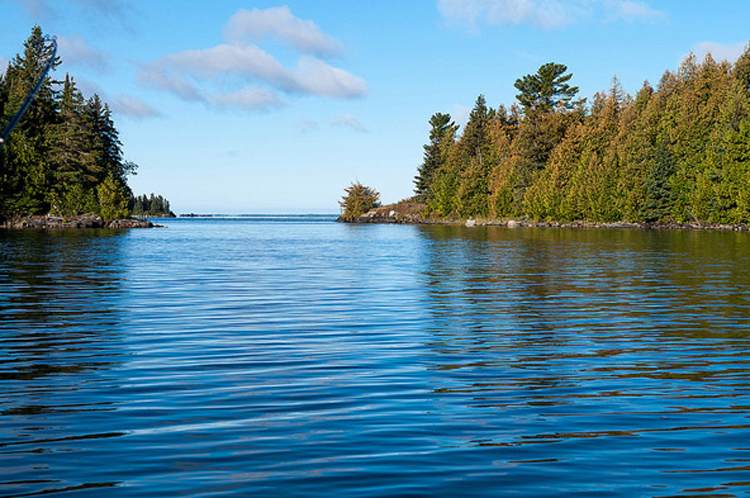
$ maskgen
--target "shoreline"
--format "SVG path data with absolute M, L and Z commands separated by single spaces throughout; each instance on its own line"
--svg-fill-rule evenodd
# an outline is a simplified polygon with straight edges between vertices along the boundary
M 59 216 L 49 215 L 37 215 L 13 218 L 0 222 L 0 230 L 23 230 L 27 229 L 50 230 L 73 229 L 121 229 L 144 228 L 153 228 L 158 226 L 146 219 L 133 217 L 125 219 L 118 219 L 106 222 L 98 215 L 87 214 L 89 215 L 79 215 L 68 219 Z
M 502 220 L 469 218 L 465 219 L 453 218 L 425 217 L 420 213 L 397 211 L 398 205 L 382 207 L 371 211 L 359 217 L 349 220 L 345 220 L 340 217 L 335 222 L 354 224 L 394 224 L 417 225 L 480 227 L 503 227 L 512 229 L 519 228 L 557 228 L 580 229 L 610 229 L 696 231 L 727 231 L 746 232 L 750 231 L 750 227 L 747 223 L 731 224 L 706 223 L 702 222 L 681 223 L 677 222 L 596 222 L 584 221 L 562 222 L 539 222 L 531 220 Z

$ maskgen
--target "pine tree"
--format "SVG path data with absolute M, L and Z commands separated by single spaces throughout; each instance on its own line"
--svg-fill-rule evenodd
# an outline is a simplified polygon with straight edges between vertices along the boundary
M 646 198 L 643 206 L 642 219 L 647 222 L 662 221 L 667 219 L 672 211 L 675 198 L 671 183 L 672 178 L 675 172 L 675 166 L 669 148 L 664 144 L 660 144 L 656 152 L 655 161 L 648 173 L 645 186 L 646 188 Z
M 102 102 L 98 94 L 94 94 L 86 103 L 84 112 L 86 117 L 87 125 L 95 137 L 91 145 L 96 152 L 96 159 L 99 183 L 110 173 L 124 181 L 126 177 L 125 165 L 122 156 L 122 144 L 119 139 L 119 133 L 115 127 L 111 116 L 111 112 L 107 104 Z
M 29 213 L 41 213 L 49 210 L 49 192 L 51 181 L 48 160 L 48 124 L 55 122 L 57 114 L 57 93 L 54 89 L 52 80 L 49 76 L 44 79 L 37 95 L 14 130 L 10 135 L 0 154 L 0 217 L 8 213 L 20 212 Z M 43 32 L 39 26 L 34 26 L 30 36 L 24 44 L 24 51 L 22 55 L 17 55 L 10 63 L 4 77 L 4 96 L 5 101 L 0 118 L 0 122 L 8 123 L 18 110 L 37 82 L 52 54 L 52 48 L 45 44 Z M 60 64 L 59 57 L 52 61 L 52 70 Z
M 432 186 L 436 171 L 445 163 L 448 147 L 454 143 L 456 134 L 458 127 L 451 119 L 450 114 L 435 113 L 430 119 L 431 130 L 429 136 L 430 142 L 424 146 L 424 159 L 422 164 L 418 169 L 418 173 L 414 180 L 417 200 L 426 201 L 434 197 Z
M 572 109 L 576 103 L 573 99 L 579 91 L 579 87 L 571 87 L 567 82 L 572 78 L 572 74 L 565 74 L 568 69 L 566 65 L 551 62 L 541 66 L 535 74 L 527 75 L 515 82 L 514 86 L 520 92 L 516 97 L 527 113 L 539 111 L 544 112 L 549 112 L 560 106 L 566 109 Z
M 63 194 L 68 189 L 75 185 L 81 185 L 84 190 L 93 189 L 100 183 L 95 153 L 92 149 L 92 141 L 96 138 L 90 127 L 86 124 L 84 113 L 84 99 L 70 75 L 66 75 L 59 103 L 59 110 L 56 121 L 50 128 L 50 146 L 49 150 L 51 171 L 55 182 L 52 191 L 57 194 Z

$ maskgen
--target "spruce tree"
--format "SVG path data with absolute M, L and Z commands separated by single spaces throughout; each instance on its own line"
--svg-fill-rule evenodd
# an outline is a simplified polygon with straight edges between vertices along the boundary
M 48 140 L 49 124 L 55 122 L 57 115 L 57 92 L 53 87 L 53 80 L 48 75 L 42 83 L 38 93 L 2 149 L 0 156 L 0 217 L 12 213 L 43 213 L 49 209 L 49 191 L 52 180 L 49 167 Z M 23 54 L 18 55 L 10 62 L 4 77 L 4 104 L 0 120 L 4 125 L 12 119 L 36 84 L 52 54 L 52 48 L 44 42 L 44 36 L 40 26 L 34 26 L 30 36 L 24 44 Z M 61 63 L 57 56 L 52 62 L 52 70 Z
M 458 127 L 451 119 L 450 114 L 435 113 L 430 119 L 431 130 L 429 136 L 430 142 L 424 146 L 424 159 L 422 165 L 419 166 L 417 175 L 414 179 L 415 187 L 415 193 L 419 201 L 427 201 L 434 196 L 432 185 L 436 172 L 445 162 L 446 158 L 447 148 L 455 141 L 455 137 Z

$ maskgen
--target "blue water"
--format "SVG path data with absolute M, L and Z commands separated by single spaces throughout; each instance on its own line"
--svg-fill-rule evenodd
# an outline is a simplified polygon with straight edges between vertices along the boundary
M 335 224 L 330 217 L 256 217 L 159 220 L 166 228 L 124 231 L 0 232 L 0 496 L 237 496 L 300 497 L 462 496 L 730 497 L 750 495 L 750 233 L 436 227 Z

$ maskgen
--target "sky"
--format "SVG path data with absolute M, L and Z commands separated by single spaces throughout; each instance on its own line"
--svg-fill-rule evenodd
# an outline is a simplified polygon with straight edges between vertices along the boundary
M 0 73 L 19 51 L 36 23 L 57 39 L 62 63 L 55 73 L 60 80 L 69 72 L 87 98 L 97 92 L 111 107 L 126 158 L 140 166 L 129 182 L 136 194 L 155 192 L 168 198 L 175 213 L 337 213 L 343 189 L 356 180 L 378 190 L 385 204 L 413 195 L 413 181 L 428 138 L 430 116 L 437 112 L 449 113 L 462 126 L 480 93 L 492 107 L 515 103 L 515 81 L 550 61 L 565 64 L 584 98 L 609 89 L 616 75 L 627 92 L 634 95 L 646 80 L 656 85 L 665 70 L 675 70 L 689 53 L 734 61 L 749 41 L 750 3 L 745 0 L 717 0 L 709 3 L 672 0 L 291 0 L 286 2 L 239 0 L 0 0 Z

